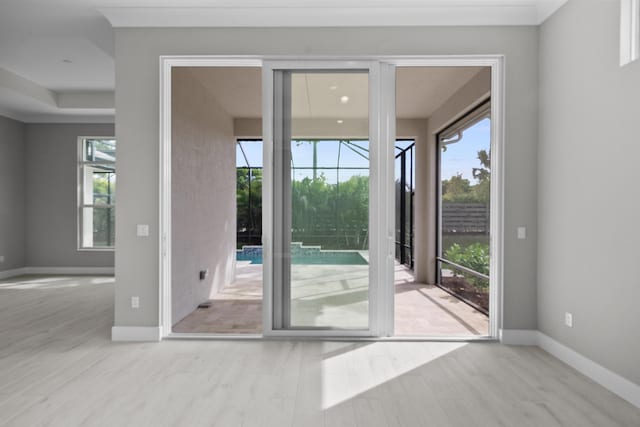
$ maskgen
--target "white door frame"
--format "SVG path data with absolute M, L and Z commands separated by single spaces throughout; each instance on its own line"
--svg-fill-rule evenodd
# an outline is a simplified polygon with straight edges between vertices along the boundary
M 303 64 L 313 65 L 316 70 L 324 64 L 324 68 L 339 68 L 336 64 L 371 61 L 376 75 L 371 83 L 370 115 L 380 109 L 371 107 L 373 103 L 388 106 L 383 115 L 375 118 L 376 129 L 370 128 L 370 138 L 378 137 L 378 141 L 389 141 L 395 138 L 395 113 L 395 85 L 390 84 L 395 75 L 395 67 L 462 66 L 486 66 L 491 68 L 491 162 L 492 166 L 490 224 L 491 229 L 490 302 L 489 337 L 497 340 L 502 323 L 504 207 L 504 190 L 505 80 L 503 55 L 403 56 L 293 57 L 239 56 L 212 56 L 160 56 L 160 123 L 159 194 L 160 198 L 159 217 L 160 230 L 159 261 L 159 320 L 164 338 L 172 335 L 171 302 L 171 68 L 176 67 L 263 67 L 263 83 L 277 61 L 279 69 L 287 64 L 294 69 L 304 68 Z M 370 215 L 370 224 L 381 224 L 378 236 L 370 241 L 370 250 L 379 251 L 376 257 L 378 264 L 370 268 L 370 274 L 390 286 L 377 286 L 370 311 L 370 330 L 360 334 L 355 331 L 304 331 L 304 337 L 314 336 L 373 337 L 385 338 L 393 335 L 394 302 L 393 271 L 395 220 L 394 204 L 389 202 L 384 212 L 373 209 Z M 271 180 L 272 142 L 263 136 L 265 154 L 263 196 L 263 245 L 271 245 L 273 241 Z M 263 306 L 269 308 L 264 311 L 264 336 L 301 336 L 299 331 L 274 331 L 272 327 L 272 267 L 265 258 Z M 378 175 L 383 181 L 378 186 L 378 202 L 394 201 L 394 165 L 393 144 L 387 144 L 386 165 L 380 159 Z M 273 85 L 269 88 L 263 88 L 263 135 L 273 135 Z M 237 335 L 215 335 L 221 337 L 237 338 Z M 380 151 L 379 159 L 385 158 Z
M 159 72 L 160 94 L 159 117 L 160 121 L 159 190 L 160 207 L 159 212 L 159 285 L 160 289 L 159 298 L 159 324 L 161 328 L 161 337 L 167 337 L 172 334 L 172 307 L 171 264 L 172 260 L 171 223 L 171 152 L 172 116 L 171 79 L 173 67 L 262 67 L 262 59 L 258 57 L 242 56 L 160 56 L 159 61 L 160 68 Z

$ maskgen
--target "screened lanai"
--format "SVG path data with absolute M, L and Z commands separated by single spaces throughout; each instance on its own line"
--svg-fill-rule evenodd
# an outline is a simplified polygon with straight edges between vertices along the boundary
M 369 141 L 360 139 L 307 139 L 293 141 L 291 148 L 292 192 L 292 208 L 295 213 L 293 227 L 293 241 L 335 250 L 366 250 L 368 235 L 368 209 Z M 245 245 L 259 245 L 261 236 L 262 182 L 262 144 L 260 140 L 238 140 L 236 149 L 237 185 L 237 207 L 238 211 L 237 234 L 238 249 Z M 414 167 L 414 152 L 415 142 L 411 140 L 398 140 L 395 147 L 396 155 L 396 259 L 409 267 L 413 267 L 413 216 L 415 172 Z M 310 202 L 319 200 L 323 202 L 311 210 Z
M 367 312 L 368 276 L 369 142 L 362 139 L 298 139 L 291 142 L 292 235 L 291 240 L 295 279 L 291 297 L 296 324 L 311 327 L 338 321 L 347 327 L 359 327 Z M 196 311 L 174 327 L 175 332 L 242 333 L 262 333 L 262 203 L 263 145 L 260 139 L 240 139 L 236 144 L 237 251 L 235 280 L 215 295 L 207 308 Z M 484 330 L 487 319 L 476 316 L 468 306 L 457 303 L 437 288 L 416 284 L 412 271 L 414 255 L 415 140 L 403 139 L 395 143 L 396 229 L 396 264 L 395 271 L 396 307 L 396 323 L 399 330 L 418 333 L 416 321 L 429 322 L 430 333 L 448 335 L 451 331 Z

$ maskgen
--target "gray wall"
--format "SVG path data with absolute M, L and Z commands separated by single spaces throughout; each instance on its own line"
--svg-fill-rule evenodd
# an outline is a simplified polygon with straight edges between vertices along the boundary
M 181 68 L 174 71 L 172 77 L 172 250 L 172 319 L 174 324 L 196 309 L 197 305 L 209 299 L 221 288 L 232 281 L 234 275 L 236 247 L 236 184 L 235 153 L 236 147 L 233 129 L 233 119 L 225 112 L 202 84 L 195 79 L 189 68 Z M 203 280 L 199 280 L 199 271 L 209 269 L 209 275 Z
M 532 329 L 537 328 L 535 274 L 536 252 L 535 228 L 537 207 L 536 164 L 537 128 L 538 31 L 536 27 L 416 27 L 410 28 L 248 29 L 116 29 L 116 120 L 119 145 L 118 178 L 120 183 L 117 216 L 115 325 L 120 326 L 157 326 L 159 322 L 158 302 L 159 296 L 159 240 L 158 232 L 159 210 L 159 116 L 159 55 L 181 54 L 350 55 L 387 54 L 505 54 L 507 66 L 506 85 L 507 106 L 506 119 L 505 252 L 504 327 L 515 329 Z M 135 223 L 151 224 L 151 238 L 141 239 L 135 236 Z M 515 239 L 516 225 L 527 225 L 530 230 L 530 239 L 523 242 Z M 131 309 L 128 302 L 131 295 L 141 296 L 141 309 Z
M 25 225 L 25 200 L 24 196 L 25 182 L 24 168 L 25 162 L 25 146 L 24 141 L 25 125 L 20 122 L 0 116 L 0 255 L 5 257 L 5 261 L 0 263 L 0 271 L 25 267 L 25 245 L 24 241 Z
M 26 266 L 45 267 L 112 267 L 114 260 L 113 251 L 77 251 L 77 136 L 113 136 L 115 127 L 111 124 L 26 124 L 26 194 Z
M 637 122 L 640 118 L 640 61 L 619 68 L 619 1 L 571 1 L 540 28 L 540 82 L 539 205 L 538 217 L 539 229 L 538 271 L 539 327 L 542 332 L 640 385 L 640 341 L 637 336 L 640 319 L 640 278 L 635 268 L 638 264 L 640 235 L 638 220 L 640 216 L 639 177 L 640 141 Z M 574 328 L 564 327 L 564 312 L 571 312 L 574 317 Z

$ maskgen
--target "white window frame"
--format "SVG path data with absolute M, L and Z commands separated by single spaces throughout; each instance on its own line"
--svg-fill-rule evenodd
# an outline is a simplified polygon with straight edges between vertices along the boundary
M 626 65 L 640 58 L 640 0 L 621 0 L 620 44 L 620 66 Z
M 86 183 L 86 167 L 93 165 L 113 165 L 115 170 L 116 162 L 106 161 L 89 161 L 85 160 L 84 153 L 85 142 L 88 140 L 102 139 L 107 140 L 115 140 L 114 136 L 80 136 L 77 140 L 77 213 L 77 251 L 102 251 L 113 252 L 116 246 L 89 246 L 84 244 L 84 238 L 85 230 L 88 224 L 84 215 L 85 208 L 104 209 L 110 208 L 115 209 L 115 203 L 97 205 L 84 203 Z

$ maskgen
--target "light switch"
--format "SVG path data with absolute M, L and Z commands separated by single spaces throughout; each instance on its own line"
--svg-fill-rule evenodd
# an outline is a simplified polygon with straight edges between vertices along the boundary
M 526 227 L 518 227 L 517 230 L 517 238 L 520 239 L 526 239 Z
M 137 231 L 136 233 L 138 237 L 148 237 L 149 235 L 149 225 L 145 224 L 137 224 Z

